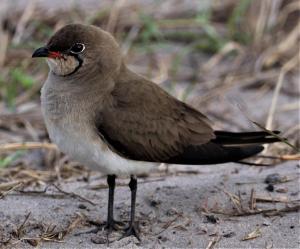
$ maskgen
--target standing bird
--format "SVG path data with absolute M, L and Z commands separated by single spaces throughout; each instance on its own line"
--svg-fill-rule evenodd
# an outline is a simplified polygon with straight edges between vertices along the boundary
M 46 46 L 39 48 L 33 53 L 32 57 L 46 57 L 50 70 L 41 92 L 42 111 L 51 140 L 56 143 L 61 150 L 72 158 L 86 165 L 107 175 L 107 181 L 109 188 L 108 213 L 106 227 L 110 231 L 118 227 L 113 215 L 113 210 L 115 179 L 117 175 L 127 175 L 131 177 L 129 185 L 131 192 L 131 216 L 129 224 L 125 231 L 125 236 L 133 235 L 138 236 L 135 224 L 135 209 L 137 185 L 136 175 L 146 173 L 161 163 L 198 165 L 203 164 L 214 164 L 230 162 L 236 162 L 256 154 L 263 150 L 262 144 L 275 142 L 279 140 L 265 132 L 247 132 L 237 133 L 213 130 L 208 119 L 198 111 L 170 95 L 154 83 L 128 69 L 123 60 L 120 49 L 114 38 L 108 33 L 97 27 L 78 24 L 71 24 L 63 27 L 54 34 Z

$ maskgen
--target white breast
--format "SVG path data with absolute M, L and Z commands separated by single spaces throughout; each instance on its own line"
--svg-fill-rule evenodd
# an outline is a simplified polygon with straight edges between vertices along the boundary
M 126 175 L 136 174 L 137 175 L 147 173 L 157 165 L 156 163 L 145 162 L 130 160 L 123 157 L 112 151 L 108 146 L 85 120 L 85 111 L 80 109 L 68 101 L 62 96 L 58 96 L 49 90 L 42 88 L 42 110 L 49 135 L 51 139 L 59 148 L 63 152 L 67 154 L 71 158 L 95 170 L 100 171 L 105 174 Z M 48 93 L 44 93 L 47 90 Z
M 126 175 L 138 175 L 147 173 L 153 169 L 157 164 L 153 163 L 129 160 L 120 156 L 114 152 L 104 143 L 100 137 L 96 139 L 86 132 L 82 132 L 82 127 L 79 128 L 72 124 L 66 124 L 63 120 L 59 124 L 55 124 L 48 120 L 46 122 L 48 131 L 51 139 L 59 148 L 62 151 L 68 155 L 73 159 L 91 168 L 91 169 L 100 171 L 105 174 Z

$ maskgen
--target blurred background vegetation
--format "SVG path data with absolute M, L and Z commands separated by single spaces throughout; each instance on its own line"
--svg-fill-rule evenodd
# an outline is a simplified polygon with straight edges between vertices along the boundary
M 91 0 L 84 1 L 32 0 L 2 0 L 0 4 L 0 142 L 0 169 L 11 165 L 52 167 L 54 165 L 67 163 L 66 158 L 56 151 L 44 149 L 32 152 L 20 150 L 17 143 L 28 142 L 37 142 L 35 146 L 39 147 L 39 142 L 49 142 L 40 111 L 39 94 L 43 82 L 47 76 L 48 68 L 45 62 L 31 59 L 32 51 L 44 44 L 55 31 L 66 24 L 75 22 L 96 25 L 114 34 L 122 49 L 125 59 L 133 70 L 150 78 L 175 96 L 199 109 L 216 123 L 216 128 L 235 130 L 258 129 L 248 119 L 254 120 L 269 129 L 279 129 L 295 145 L 299 147 L 299 61 L 300 24 L 299 19 L 300 6 L 298 0 L 192 0 L 188 1 L 166 0 L 146 0 L 142 1 L 132 0 L 101 1 Z M 296 154 L 291 148 L 283 144 L 271 146 L 266 153 L 278 156 Z

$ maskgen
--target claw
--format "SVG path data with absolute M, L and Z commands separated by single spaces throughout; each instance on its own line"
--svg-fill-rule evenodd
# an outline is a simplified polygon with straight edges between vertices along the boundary
M 137 238 L 139 242 L 140 241 L 142 240 L 140 239 L 138 230 L 137 225 L 131 225 L 125 229 L 124 232 L 124 233 L 121 239 L 131 236 L 133 236 Z
M 125 224 L 123 222 L 119 221 L 112 220 L 112 221 L 108 223 L 106 222 L 100 224 L 98 223 L 93 225 L 96 225 L 96 228 L 83 232 L 77 233 L 74 235 L 77 236 L 83 234 L 98 233 L 100 231 L 107 230 L 107 234 L 109 235 L 112 231 L 117 231 L 123 229 L 123 228 Z

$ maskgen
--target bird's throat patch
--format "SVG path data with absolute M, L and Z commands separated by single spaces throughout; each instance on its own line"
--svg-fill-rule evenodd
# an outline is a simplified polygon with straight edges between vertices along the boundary
M 67 76 L 72 74 L 76 72 L 79 68 L 81 66 L 82 62 L 73 56 L 65 56 L 63 57 L 47 58 L 47 62 L 50 69 L 55 75 L 62 76 Z

